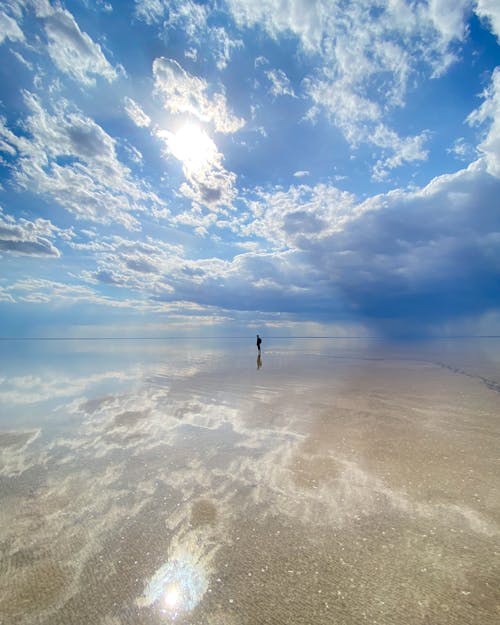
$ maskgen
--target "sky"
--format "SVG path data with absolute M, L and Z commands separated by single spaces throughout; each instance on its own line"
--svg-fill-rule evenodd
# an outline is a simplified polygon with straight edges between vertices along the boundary
M 440 336 L 500 334 L 500 3 L 496 0 L 82 0 L 78 1 L 12 0 L 0 3 L 0 337 L 209 336 L 243 335 Z

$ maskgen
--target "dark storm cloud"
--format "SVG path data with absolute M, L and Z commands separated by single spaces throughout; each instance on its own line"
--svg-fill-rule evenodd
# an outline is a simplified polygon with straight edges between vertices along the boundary
M 339 289 L 358 312 L 369 318 L 388 317 L 423 318 L 429 321 L 480 313 L 500 305 L 500 215 L 496 207 L 500 194 L 500 181 L 484 172 L 481 167 L 473 166 L 466 170 L 437 179 L 422 191 L 406 194 L 399 192 L 376 198 L 362 215 L 346 224 L 342 230 L 321 239 L 298 236 L 296 240 L 299 247 L 308 254 L 310 263 L 317 268 L 322 268 L 329 283 Z

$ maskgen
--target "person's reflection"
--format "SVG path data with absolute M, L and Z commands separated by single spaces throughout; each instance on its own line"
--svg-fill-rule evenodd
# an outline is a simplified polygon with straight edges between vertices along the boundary
M 262 366 L 262 359 L 260 351 L 257 357 L 257 369 L 260 369 Z

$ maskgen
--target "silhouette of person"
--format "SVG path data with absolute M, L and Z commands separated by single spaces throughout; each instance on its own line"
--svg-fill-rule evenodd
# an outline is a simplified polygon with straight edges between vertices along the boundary
M 261 351 L 261 346 L 262 340 L 258 334 L 257 335 L 256 343 L 259 354 Z

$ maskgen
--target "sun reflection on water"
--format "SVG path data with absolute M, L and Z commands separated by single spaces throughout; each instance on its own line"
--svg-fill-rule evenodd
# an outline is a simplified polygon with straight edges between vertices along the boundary
M 206 591 L 208 585 L 204 569 L 190 554 L 178 554 L 171 558 L 156 571 L 147 584 L 144 594 L 138 601 L 138 605 L 148 607 L 156 607 L 160 612 L 172 620 L 176 619 L 179 614 L 191 611 L 199 602 Z
M 177 584 L 169 586 L 166 591 L 164 597 L 164 604 L 170 608 L 174 608 L 180 603 L 182 599 L 182 595 L 177 585 Z

